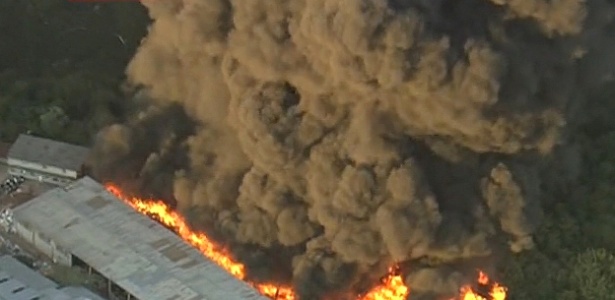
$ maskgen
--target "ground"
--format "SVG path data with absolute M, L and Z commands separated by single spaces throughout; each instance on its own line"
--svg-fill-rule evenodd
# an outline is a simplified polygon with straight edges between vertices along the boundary
M 0 210 L 4 208 L 10 207 L 14 207 L 31 199 L 49 190 L 54 188 L 56 186 L 49 184 L 40 182 L 33 180 L 26 180 L 20 187 L 18 191 L 10 195 L 0 196 Z M 11 176 L 7 172 L 7 166 L 3 164 L 0 164 L 0 183 L 6 179 Z

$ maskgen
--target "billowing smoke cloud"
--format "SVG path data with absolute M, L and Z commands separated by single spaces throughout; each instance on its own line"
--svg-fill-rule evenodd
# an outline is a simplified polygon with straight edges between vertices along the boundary
M 360 287 L 381 275 L 392 262 L 404 262 L 415 296 L 454 293 L 463 279 L 464 262 L 486 260 L 503 241 L 515 252 L 532 247 L 532 234 L 540 223 L 542 186 L 564 185 L 575 177 L 566 177 L 568 161 L 555 154 L 567 146 L 566 124 L 579 113 L 587 91 L 608 79 L 615 67 L 613 5 L 606 0 L 430 0 L 207 0 L 142 0 L 155 22 L 127 70 L 131 83 L 142 87 L 154 106 L 132 123 L 110 127 L 100 134 L 96 148 L 99 163 L 94 168 L 99 177 L 133 173 L 126 169 L 135 161 L 138 176 L 147 188 L 165 186 L 194 223 L 213 223 L 236 245 L 257 246 L 262 249 L 285 249 L 294 256 L 288 266 L 294 284 L 305 299 L 318 299 L 328 292 Z M 197 123 L 189 131 L 186 127 L 185 117 Z M 167 107 L 182 107 L 187 117 Z

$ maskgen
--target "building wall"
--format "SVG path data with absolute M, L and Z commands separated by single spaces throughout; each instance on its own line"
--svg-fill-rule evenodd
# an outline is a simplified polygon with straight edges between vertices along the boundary
M 68 183 L 78 178 L 80 174 L 74 170 L 61 169 L 56 167 L 21 161 L 9 158 L 8 161 L 9 168 L 7 173 L 17 176 L 22 176 L 29 179 L 60 185 Z
M 55 242 L 48 238 L 42 235 L 35 230 L 31 229 L 25 224 L 19 222 L 15 222 L 14 227 L 16 234 L 23 239 L 34 246 L 40 252 L 50 258 L 57 263 L 62 265 L 71 266 L 72 264 L 72 258 L 71 254 L 67 251 L 57 246 Z
M 79 174 L 78 175 L 78 170 L 72 170 L 64 169 L 49 165 L 45 165 L 11 158 L 8 158 L 8 165 L 14 167 L 31 170 L 38 173 L 43 173 L 48 174 L 54 176 L 65 177 L 73 179 L 77 179 Z
M 42 182 L 44 182 L 56 185 L 64 185 L 69 183 L 73 181 L 73 179 L 65 178 L 63 177 L 53 176 L 43 173 L 37 173 L 33 171 L 20 168 L 9 167 L 8 172 L 10 175 L 18 176 L 22 176 L 28 179 L 36 180 Z

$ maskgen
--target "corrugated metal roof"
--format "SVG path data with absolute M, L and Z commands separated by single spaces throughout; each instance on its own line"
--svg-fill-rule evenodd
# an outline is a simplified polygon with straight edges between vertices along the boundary
M 76 286 L 68 286 L 60 289 L 62 293 L 68 297 L 67 299 L 74 300 L 105 300 L 84 287 Z M 63 298 L 59 298 L 57 299 L 52 299 L 55 300 L 63 300 Z
M 17 159 L 29 162 L 39 163 L 44 165 L 53 166 L 65 169 L 74 170 L 78 170 L 88 157 L 90 151 L 88 148 L 48 139 L 22 134 L 21 134 L 11 147 L 8 153 L 8 159 Z
M 9 277 L 15 280 L 22 282 L 27 282 L 29 287 L 38 290 L 42 290 L 54 287 L 56 286 L 56 283 L 47 278 L 35 271 L 31 269 L 22 263 L 18 260 L 8 255 L 0 256 L 0 278 L 0 279 Z M 1 277 L 4 275 L 5 277 Z
M 29 268 L 11 256 L 0 256 L 0 300 L 31 300 L 35 299 L 46 300 L 103 300 L 105 299 L 82 287 L 67 287 L 61 288 L 54 282 L 35 271 Z
M 247 284 L 235 278 L 187 244 L 176 235 L 158 223 L 139 213 L 106 191 L 103 186 L 89 177 L 85 177 L 65 187 L 52 190 L 32 200 L 21 205 L 14 210 L 14 220 L 23 223 L 53 240 L 56 244 L 72 253 L 136 297 L 145 300 L 222 300 L 267 299 Z

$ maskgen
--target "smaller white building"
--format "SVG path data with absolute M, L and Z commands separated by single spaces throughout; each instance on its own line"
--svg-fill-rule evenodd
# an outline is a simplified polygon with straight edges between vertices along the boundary
M 24 134 L 21 134 L 8 151 L 7 160 L 9 174 L 58 185 L 62 185 L 73 181 L 82 176 L 83 170 L 83 166 L 90 152 L 88 148 L 57 141 Z

